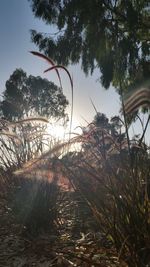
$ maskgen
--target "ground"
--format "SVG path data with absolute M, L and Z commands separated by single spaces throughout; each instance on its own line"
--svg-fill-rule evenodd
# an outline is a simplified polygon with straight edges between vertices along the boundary
M 8 192 L 0 195 L 0 267 L 29 267 L 33 266 L 40 267 L 48 267 L 52 266 L 65 267 L 77 266 L 84 267 L 93 267 L 97 266 L 106 267 L 115 267 L 119 266 L 126 267 L 124 263 L 118 261 L 118 256 L 115 250 L 100 232 L 95 233 L 89 230 L 86 234 L 79 231 L 75 234 L 72 234 L 72 230 L 70 226 L 70 222 L 62 227 L 59 234 L 47 233 L 41 233 L 37 236 L 32 237 L 27 233 L 22 225 L 16 223 L 16 219 L 10 206 L 9 196 Z

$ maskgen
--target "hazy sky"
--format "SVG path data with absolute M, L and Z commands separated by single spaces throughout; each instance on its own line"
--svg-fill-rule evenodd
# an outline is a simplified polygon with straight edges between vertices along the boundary
M 58 84 L 58 81 L 55 72 L 53 73 L 43 74 L 43 70 L 47 67 L 47 63 L 31 55 L 28 51 L 33 50 L 38 51 L 38 48 L 31 42 L 30 33 L 30 29 L 35 29 L 38 31 L 53 33 L 54 29 L 48 26 L 41 20 L 34 17 L 31 10 L 29 2 L 26 0 L 0 0 L 0 35 L 1 39 L 0 44 L 0 92 L 4 91 L 5 87 L 5 82 L 16 68 L 22 68 L 29 74 L 45 77 Z M 95 113 L 90 101 L 91 97 L 98 111 L 105 113 L 106 115 L 110 117 L 117 114 L 119 109 L 119 98 L 113 89 L 106 91 L 97 80 L 99 76 L 96 70 L 93 76 L 85 77 L 79 66 L 69 67 L 70 72 L 73 76 L 74 84 L 74 120 L 84 124 L 82 117 L 90 122 L 95 114 Z M 71 94 L 68 77 L 61 71 L 63 82 L 64 93 L 70 101 Z

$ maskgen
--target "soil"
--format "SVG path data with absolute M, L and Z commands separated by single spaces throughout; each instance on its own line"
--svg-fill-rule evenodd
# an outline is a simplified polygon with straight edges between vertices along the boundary
M 86 228 L 86 233 L 81 232 L 80 225 L 81 221 L 76 225 L 70 220 L 66 220 L 57 234 L 52 232 L 46 233 L 41 233 L 34 237 L 29 234 L 23 225 L 18 224 L 10 206 L 9 193 L 0 195 L 0 267 L 29 267 L 33 266 L 40 267 L 48 267 L 52 266 L 65 267 L 77 266 L 84 267 L 93 267 L 97 266 L 104 267 L 128 267 L 124 263 L 118 261 L 118 256 L 115 250 L 105 237 L 99 232 L 92 232 L 94 231 Z

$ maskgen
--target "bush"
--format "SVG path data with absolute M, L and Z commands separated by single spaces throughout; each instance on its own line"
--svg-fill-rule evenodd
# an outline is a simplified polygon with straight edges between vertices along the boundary
M 46 181 L 44 180 L 30 179 L 22 179 L 20 185 L 16 189 L 15 196 L 12 196 L 14 200 L 12 204 L 14 213 L 15 213 L 18 222 L 24 225 L 28 232 L 32 235 L 34 235 L 44 231 L 49 232 L 57 230 L 58 209 L 57 205 L 58 197 L 60 201 L 60 192 L 59 188 L 55 183 Z
M 66 173 L 72 181 L 77 191 L 79 191 L 91 208 L 99 223 L 99 228 L 113 243 L 118 253 L 118 261 L 121 257 L 127 263 L 129 267 L 136 267 L 149 266 L 150 260 L 150 202 L 149 198 L 150 178 L 150 161 L 148 152 L 149 148 L 144 144 L 138 145 L 138 142 L 134 142 L 129 150 L 126 139 L 116 138 L 102 130 L 99 134 L 95 130 L 92 132 L 92 138 L 88 137 L 88 141 L 83 143 L 85 148 L 79 153 L 74 155 L 70 161 L 66 159 L 65 165 L 66 167 Z M 93 141 L 96 135 L 96 142 Z

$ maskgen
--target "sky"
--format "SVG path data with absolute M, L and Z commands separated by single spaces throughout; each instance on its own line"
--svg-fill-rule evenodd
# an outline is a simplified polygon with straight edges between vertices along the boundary
M 38 48 L 31 42 L 30 29 L 34 29 L 38 31 L 50 33 L 54 33 L 54 28 L 47 25 L 41 20 L 34 17 L 28 0 L 0 0 L 0 35 L 1 39 L 0 44 L 0 95 L 5 89 L 5 83 L 16 68 L 22 68 L 29 75 L 40 76 L 54 82 L 59 86 L 59 83 L 55 71 L 45 74 L 42 72 L 48 67 L 47 63 L 29 53 L 30 50 L 38 51 Z M 86 77 L 79 64 L 75 66 L 69 66 L 68 69 L 73 77 L 74 89 L 74 104 L 73 127 L 81 125 L 85 125 L 85 121 L 90 122 L 94 119 L 95 111 L 90 100 L 91 98 L 98 112 L 105 113 L 109 118 L 119 114 L 120 106 L 120 101 L 118 95 L 113 88 L 106 90 L 101 86 L 100 82 L 98 82 L 99 74 L 97 69 L 92 76 Z M 69 101 L 71 100 L 71 90 L 69 80 L 65 73 L 61 72 L 64 93 Z M 137 128 L 140 126 L 135 126 L 135 132 Z
M 47 63 L 40 60 L 31 55 L 29 51 L 33 50 L 38 51 L 38 48 L 31 42 L 30 33 L 30 29 L 35 29 L 38 31 L 53 33 L 54 29 L 46 24 L 41 20 L 34 17 L 31 9 L 30 4 L 27 0 L 1 0 L 0 17 L 0 34 L 1 38 L 0 45 L 0 94 L 5 88 L 5 82 L 16 68 L 22 68 L 29 74 L 37 76 L 39 75 L 59 84 L 55 72 L 42 75 L 46 67 L 47 69 Z M 91 98 L 98 111 L 105 113 L 106 115 L 110 117 L 117 114 L 119 110 L 119 98 L 113 89 L 106 91 L 97 80 L 99 77 L 98 71 L 95 71 L 94 75 L 87 77 L 85 75 L 81 70 L 80 66 L 76 64 L 76 66 L 68 68 L 73 77 L 74 85 L 74 119 L 78 121 L 82 124 L 84 122 L 83 118 L 88 121 L 91 122 L 95 113 L 90 100 Z M 63 85 L 64 93 L 67 97 L 69 101 L 71 96 L 69 80 L 62 70 L 61 74 L 63 81 Z

